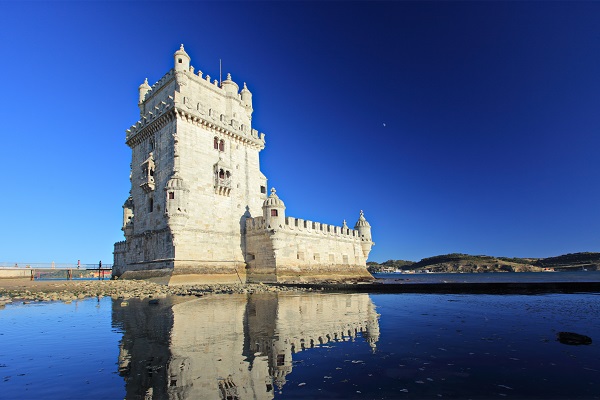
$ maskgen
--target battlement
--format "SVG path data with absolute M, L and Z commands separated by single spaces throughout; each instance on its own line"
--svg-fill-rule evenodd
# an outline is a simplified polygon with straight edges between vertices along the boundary
M 304 232 L 308 234 L 333 236 L 337 237 L 360 238 L 357 230 L 342 227 L 293 217 L 285 217 L 285 225 L 278 227 L 279 229 L 283 229 L 289 231 L 293 231 Z M 250 218 L 246 219 L 246 232 L 266 230 L 270 228 L 266 226 L 265 218 L 261 216 L 260 217 Z
M 221 82 L 217 80 L 211 81 L 210 75 L 203 75 L 203 71 L 194 72 L 194 66 L 184 68 L 178 67 L 168 71 L 164 76 L 151 86 L 145 81 L 139 88 L 139 96 L 140 120 L 129 129 L 126 134 L 126 141 L 129 145 L 131 140 L 165 114 L 178 116 L 205 126 L 208 130 L 225 134 L 236 140 L 249 143 L 261 149 L 265 147 L 265 135 L 252 128 L 251 124 L 252 106 L 252 95 L 244 83 L 242 90 L 231 78 L 231 74 L 227 74 L 227 79 Z M 171 114 L 170 110 L 175 110 L 176 114 Z
M 173 109 L 174 105 L 174 100 L 173 96 L 168 96 L 168 102 L 162 101 L 157 105 L 152 110 L 145 113 L 136 123 L 126 130 L 126 141 L 128 141 L 153 122 L 159 117 L 163 115 L 167 112 Z
M 149 91 L 146 94 L 144 100 L 148 99 L 156 94 L 159 90 L 161 88 L 168 82 L 175 77 L 175 73 L 174 69 L 171 69 L 162 77 L 155 83 L 151 86 Z

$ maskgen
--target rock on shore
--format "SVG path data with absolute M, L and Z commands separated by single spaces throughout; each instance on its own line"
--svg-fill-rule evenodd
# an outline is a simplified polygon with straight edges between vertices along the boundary
M 215 284 L 184 286 L 166 286 L 145 281 L 127 280 L 109 280 L 105 281 L 54 281 L 50 284 L 46 282 L 35 282 L 29 285 L 4 287 L 0 281 L 0 307 L 8 303 L 16 301 L 30 302 L 35 301 L 69 301 L 91 297 L 110 297 L 114 299 L 147 298 L 158 298 L 175 295 L 184 296 L 201 296 L 212 293 L 217 294 L 252 293 L 283 291 L 297 291 L 306 289 L 289 288 L 284 286 L 257 284 Z

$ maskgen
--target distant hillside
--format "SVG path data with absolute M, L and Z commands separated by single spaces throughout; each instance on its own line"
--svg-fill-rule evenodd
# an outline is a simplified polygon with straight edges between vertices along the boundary
M 414 261 L 398 260 L 388 260 L 381 264 L 374 262 L 367 262 L 367 267 L 370 273 L 389 271 L 403 270 L 407 270 L 412 269 L 412 267 L 415 263 Z
M 368 266 L 369 272 L 377 272 L 415 270 L 413 271 L 426 270 L 434 272 L 538 272 L 550 269 L 561 271 L 583 269 L 590 270 L 600 270 L 600 253 L 584 252 L 539 259 L 535 258 L 518 258 L 496 257 L 481 255 L 472 255 L 456 253 L 425 258 L 417 262 L 401 260 L 389 260 L 381 264 L 369 262 Z
M 536 266 L 559 269 L 577 269 L 600 270 L 600 253 L 594 252 L 583 252 L 581 253 L 575 253 L 541 259 L 537 260 L 535 264 Z

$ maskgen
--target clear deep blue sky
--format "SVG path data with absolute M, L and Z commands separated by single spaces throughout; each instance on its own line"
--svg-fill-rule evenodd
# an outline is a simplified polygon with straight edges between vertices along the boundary
M 219 58 L 238 84 L 246 82 L 254 97 L 253 127 L 266 134 L 267 146 L 261 154 L 262 170 L 287 205 L 287 215 L 338 225 L 345 219 L 354 225 L 362 208 L 372 226 L 375 243 L 370 260 L 415 259 L 452 252 L 501 256 L 543 257 L 581 251 L 600 251 L 600 2 L 329 2 L 325 3 L 72 2 L 0 2 L 2 176 L 0 261 L 27 262 L 112 262 L 112 243 L 121 240 L 122 203 L 128 197 L 130 150 L 124 143 L 125 131 L 139 118 L 137 88 L 147 76 L 152 85 L 173 66 L 173 54 L 183 42 L 195 68 L 218 78 Z

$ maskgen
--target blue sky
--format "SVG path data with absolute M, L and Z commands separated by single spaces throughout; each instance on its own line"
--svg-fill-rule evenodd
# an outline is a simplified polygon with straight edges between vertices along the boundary
M 124 143 L 125 131 L 138 120 L 137 88 L 147 76 L 151 85 L 172 67 L 172 55 L 183 42 L 195 68 L 217 78 L 220 60 L 237 83 L 247 82 L 254 99 L 253 127 L 266 134 L 267 146 L 261 154 L 262 170 L 287 205 L 287 215 L 338 225 L 345 219 L 353 225 L 361 208 L 373 228 L 374 247 L 370 259 L 376 261 L 420 258 L 453 252 L 502 256 L 543 257 L 581 251 L 600 251 L 600 2 L 147 2 L 68 2 L 0 2 L 0 62 L 4 188 L 0 196 L 3 235 L 0 244 L 0 262 L 112 262 L 112 244 L 121 239 L 122 205 L 128 194 L 130 151 Z

